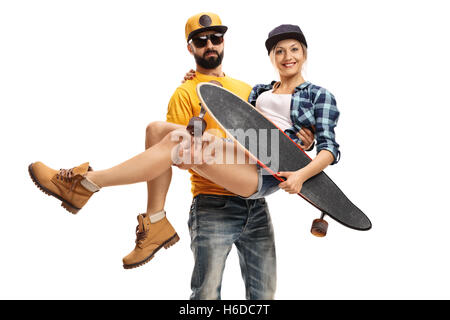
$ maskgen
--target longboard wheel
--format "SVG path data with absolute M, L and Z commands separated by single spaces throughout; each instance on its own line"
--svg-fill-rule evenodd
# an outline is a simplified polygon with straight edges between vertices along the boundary
M 315 219 L 312 224 L 311 231 L 311 232 L 314 236 L 321 237 L 325 237 L 327 233 L 328 225 L 327 221 L 326 221 L 323 219 Z

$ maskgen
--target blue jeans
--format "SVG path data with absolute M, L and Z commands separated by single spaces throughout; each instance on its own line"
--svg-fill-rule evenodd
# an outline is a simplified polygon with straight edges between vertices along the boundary
M 221 283 L 226 259 L 234 243 L 238 252 L 242 276 L 246 287 L 246 298 L 254 300 L 261 299 L 273 299 L 276 287 L 276 259 L 273 229 L 268 208 L 264 198 L 247 200 L 236 196 L 206 195 L 202 193 L 193 199 L 188 223 L 191 239 L 191 248 L 194 255 L 195 264 L 191 280 L 191 299 L 220 299 Z

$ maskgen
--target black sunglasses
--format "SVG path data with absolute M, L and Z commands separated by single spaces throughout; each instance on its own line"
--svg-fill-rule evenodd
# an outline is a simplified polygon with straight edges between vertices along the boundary
M 224 34 L 220 33 L 214 33 L 216 34 L 211 34 L 192 38 L 191 41 L 194 45 L 194 46 L 198 48 L 202 48 L 206 46 L 207 44 L 208 39 L 210 40 L 213 45 L 218 45 L 222 43 L 223 43 L 223 38 Z

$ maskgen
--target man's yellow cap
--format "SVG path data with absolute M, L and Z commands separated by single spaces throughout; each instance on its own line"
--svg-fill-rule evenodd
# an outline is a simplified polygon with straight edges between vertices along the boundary
M 197 34 L 205 31 L 216 30 L 222 33 L 226 32 L 228 28 L 222 24 L 221 20 L 217 14 L 207 12 L 209 13 L 200 13 L 193 16 L 189 18 L 186 24 L 185 31 L 186 40 L 189 42 L 190 39 Z

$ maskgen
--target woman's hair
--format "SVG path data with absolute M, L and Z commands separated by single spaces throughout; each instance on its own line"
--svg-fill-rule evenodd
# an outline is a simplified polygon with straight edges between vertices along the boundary
M 302 43 L 300 43 L 300 44 L 302 48 L 304 57 L 305 57 L 305 62 L 307 59 L 307 47 Z

